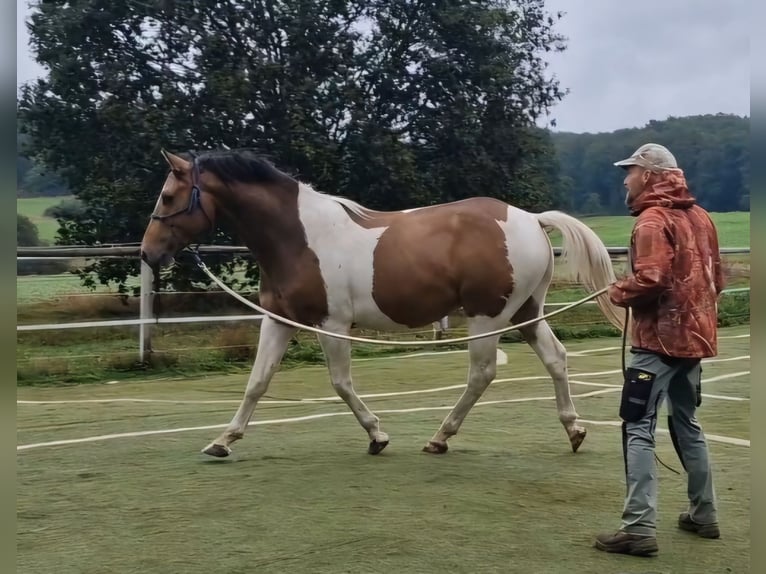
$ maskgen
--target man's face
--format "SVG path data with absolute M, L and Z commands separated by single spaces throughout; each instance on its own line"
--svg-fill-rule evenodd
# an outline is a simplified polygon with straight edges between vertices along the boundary
M 639 197 L 644 190 L 651 174 L 651 172 L 640 166 L 636 165 L 632 165 L 627 168 L 624 181 L 624 185 L 627 191 L 625 199 L 625 204 L 629 206 Z

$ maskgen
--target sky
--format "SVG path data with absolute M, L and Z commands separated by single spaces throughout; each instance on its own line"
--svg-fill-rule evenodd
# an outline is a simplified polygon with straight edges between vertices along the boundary
M 546 0 L 546 8 L 551 12 L 566 12 L 554 29 L 568 38 L 566 51 L 548 56 L 548 76 L 555 76 L 569 93 L 550 110 L 550 117 L 541 119 L 540 126 L 555 118 L 557 131 L 586 132 L 601 132 L 646 125 L 651 120 L 663 120 L 670 116 L 725 113 L 750 116 L 750 37 L 752 17 L 749 0 L 640 0 L 636 3 L 617 0 Z M 17 85 L 43 75 L 45 70 L 36 63 L 28 45 L 29 36 L 23 22 L 29 14 L 28 0 L 17 0 Z

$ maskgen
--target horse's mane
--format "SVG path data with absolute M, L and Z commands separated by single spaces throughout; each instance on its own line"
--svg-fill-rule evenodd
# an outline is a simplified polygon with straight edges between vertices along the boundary
M 213 173 L 225 183 L 239 182 L 244 183 L 260 183 L 265 184 L 289 181 L 297 182 L 294 178 L 278 169 L 265 157 L 250 149 L 239 149 L 233 150 L 225 149 L 206 152 L 198 156 L 198 163 L 201 170 L 209 171 Z
M 289 182 L 297 184 L 312 193 L 318 194 L 334 201 L 358 216 L 364 218 L 369 218 L 369 211 L 365 207 L 350 199 L 323 193 L 316 190 L 310 185 L 299 181 L 295 178 L 275 167 L 273 163 L 262 155 L 251 149 L 222 149 L 203 153 L 199 155 L 197 159 L 201 170 L 208 170 L 213 173 L 226 184 L 233 182 L 271 184 Z

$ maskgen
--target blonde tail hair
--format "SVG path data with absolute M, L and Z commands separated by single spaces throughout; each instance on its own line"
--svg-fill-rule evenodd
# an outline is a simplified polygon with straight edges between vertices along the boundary
M 565 271 L 572 280 L 582 283 L 588 292 L 592 293 L 616 281 L 616 278 L 608 250 L 599 237 L 585 224 L 571 216 L 559 211 L 547 211 L 536 215 L 541 226 L 554 228 L 560 232 L 563 238 L 562 258 Z M 596 298 L 596 303 L 608 321 L 622 331 L 624 329 L 625 311 L 612 303 L 606 293 Z

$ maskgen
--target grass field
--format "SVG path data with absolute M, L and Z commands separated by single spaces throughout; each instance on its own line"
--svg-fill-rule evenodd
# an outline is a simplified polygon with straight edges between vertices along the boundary
M 730 213 L 711 213 L 711 217 L 715 224 L 718 231 L 720 246 L 725 247 L 748 247 L 750 243 L 750 212 L 732 212 Z M 581 219 L 595 231 L 606 245 L 612 247 L 622 247 L 629 245 L 630 233 L 635 220 L 632 216 L 594 216 Z M 555 245 L 560 245 L 559 233 L 552 233 L 551 237 Z
M 505 345 L 509 363 L 498 367 L 498 378 L 469 415 L 447 454 L 440 457 L 419 452 L 461 392 L 468 357 L 463 353 L 359 361 L 354 364 L 355 385 L 359 394 L 425 392 L 365 399 L 391 437 L 389 448 L 376 458 L 365 454 L 367 438 L 345 405 L 336 400 L 308 403 L 265 401 L 257 408 L 251 429 L 228 460 L 207 459 L 198 452 L 231 417 L 242 393 L 246 375 L 128 382 L 60 388 L 19 388 L 18 395 L 20 402 L 17 411 L 17 568 L 24 573 L 181 572 L 344 573 L 644 573 L 750 572 L 749 328 L 722 329 L 719 358 L 704 364 L 703 403 L 698 415 L 710 442 L 722 531 L 721 541 L 700 540 L 675 528 L 675 518 L 686 502 L 685 478 L 659 467 L 660 490 L 657 558 L 645 559 L 603 554 L 591 548 L 593 534 L 618 527 L 624 487 L 617 409 L 619 400 L 619 339 L 604 339 L 567 343 L 574 402 L 590 433 L 580 451 L 573 456 L 556 415 L 551 384 L 532 350 L 525 345 Z M 322 365 L 279 371 L 269 391 L 278 398 L 334 397 Z M 658 433 L 658 456 L 673 468 L 681 469 L 667 434 Z M 80 441 L 56 446 L 47 441 Z M 663 411 L 658 426 L 666 427 Z
M 43 215 L 45 210 L 67 199 L 71 199 L 74 196 L 60 196 L 52 197 L 17 198 L 17 212 L 28 217 L 38 228 L 39 235 L 40 239 L 53 244 L 59 225 L 55 218 L 47 217 Z

